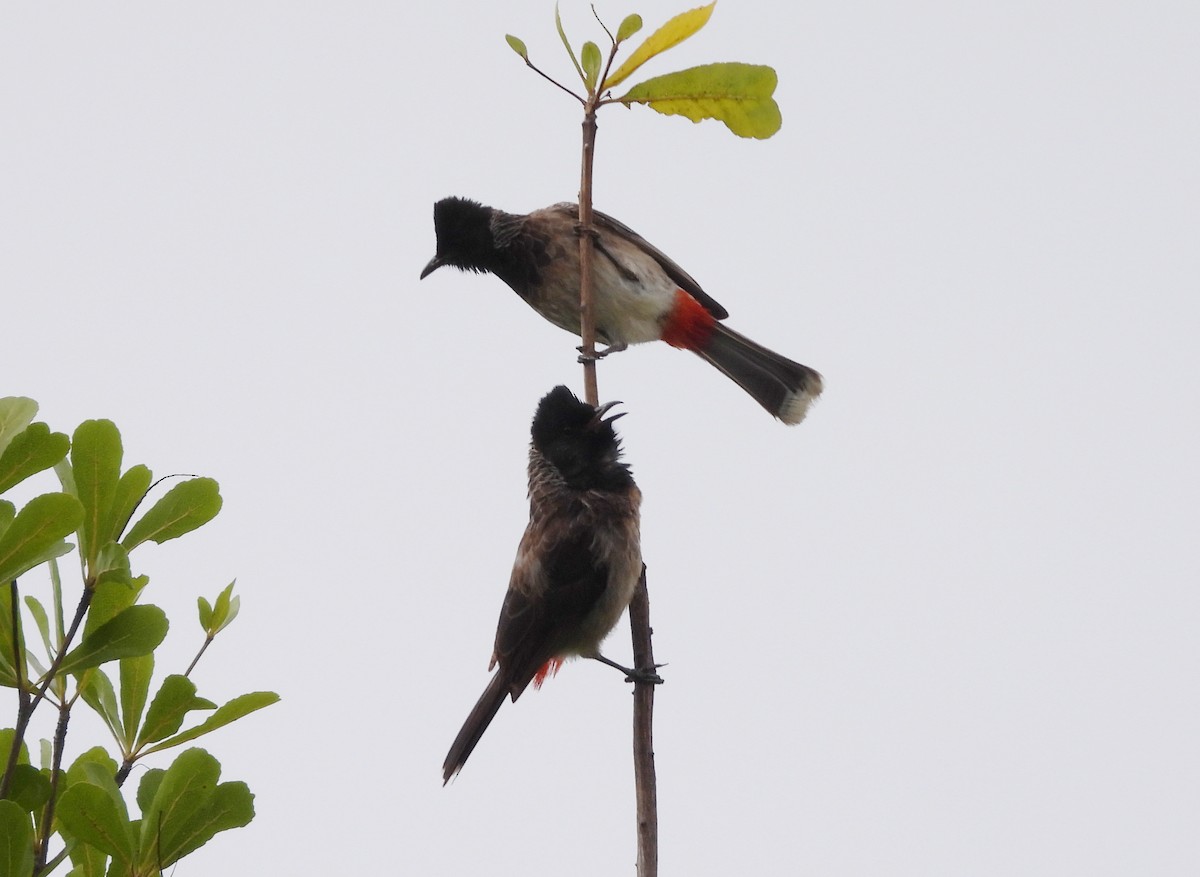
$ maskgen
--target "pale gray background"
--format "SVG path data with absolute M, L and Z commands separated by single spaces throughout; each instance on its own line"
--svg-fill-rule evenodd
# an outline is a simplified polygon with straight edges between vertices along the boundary
M 769 63 L 779 71 L 784 127 L 770 142 L 739 141 L 722 127 L 611 107 L 600 118 L 596 202 L 669 252 L 732 312 L 731 325 L 826 374 L 827 394 L 802 427 L 785 429 L 690 354 L 642 346 L 603 365 L 600 395 L 627 403 L 621 429 L 640 484 L 658 656 L 669 663 L 656 714 L 664 875 L 1179 875 L 1200 873 L 1200 783 L 1197 331 L 1200 327 L 1200 11 L 1190 2 L 806 3 L 724 0 L 704 32 L 644 70 L 645 76 L 719 59 Z M 101 415 L 122 427 L 130 462 L 219 478 L 226 510 L 198 535 L 134 555 L 175 622 L 163 670 L 181 670 L 198 643 L 193 601 L 237 577 L 245 611 L 197 670 L 201 693 L 220 701 L 249 689 L 278 689 L 283 703 L 203 741 L 258 797 L 253 827 L 220 837 L 175 873 L 632 874 L 634 851 L 628 688 L 606 667 L 576 664 L 502 713 L 456 784 L 441 788 L 440 760 L 485 681 L 491 634 L 524 516 L 527 424 L 538 397 L 559 381 L 581 386 L 570 337 L 538 319 L 494 278 L 418 273 L 433 251 L 431 202 L 452 193 L 523 211 L 576 195 L 579 108 L 525 69 L 502 38 L 517 32 L 551 72 L 571 76 L 554 31 L 552 3 L 498 2 L 12 4 L 0 6 L 0 393 L 32 395 L 58 430 Z M 652 28 L 688 4 L 604 2 L 597 6 L 612 27 L 633 10 Z M 563 3 L 576 43 L 599 34 L 584 4 Z M 630 655 L 624 622 L 609 643 L 614 658 Z

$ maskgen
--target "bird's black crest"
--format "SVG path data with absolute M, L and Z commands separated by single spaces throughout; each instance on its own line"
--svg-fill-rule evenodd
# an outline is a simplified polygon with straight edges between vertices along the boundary
M 532 423 L 531 434 L 533 447 L 557 469 L 570 486 L 580 489 L 617 489 L 633 482 L 627 466 L 619 462 L 621 450 L 620 440 L 610 419 L 601 419 L 599 410 L 580 400 L 566 387 L 560 385 L 548 393 L 540 402 Z
M 436 257 L 442 263 L 466 270 L 478 271 L 491 269 L 495 259 L 495 243 L 490 225 L 492 209 L 472 200 L 458 197 L 451 197 L 438 201 L 434 206 L 434 222 L 437 241 Z

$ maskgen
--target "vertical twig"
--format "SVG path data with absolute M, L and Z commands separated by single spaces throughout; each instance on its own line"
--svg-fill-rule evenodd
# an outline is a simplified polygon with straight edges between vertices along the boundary
M 580 262 L 581 281 L 580 298 L 582 357 L 586 401 L 595 407 L 599 404 L 596 370 L 595 329 L 593 305 L 592 274 L 593 243 L 592 176 L 596 131 L 597 94 L 590 93 L 585 104 L 583 128 L 581 184 L 579 198 Z M 638 680 L 635 684 L 633 720 L 634 734 L 633 749 L 637 812 L 637 834 L 638 840 L 637 877 L 656 877 L 658 856 L 657 831 L 656 779 L 652 742 L 654 683 Z M 635 668 L 654 668 L 645 566 L 629 608 Z
M 62 761 L 71 708 L 73 700 L 64 700 L 59 706 L 59 715 L 53 745 L 51 776 L 51 792 L 44 809 L 42 823 L 45 834 L 38 845 L 34 871 L 35 876 L 47 872 L 48 847 L 53 831 L 53 825 L 60 779 L 62 774 Z
M 653 716 L 655 684 L 639 680 L 635 685 L 634 696 L 633 747 L 637 808 L 637 828 L 638 846 L 637 869 L 638 877 L 656 877 L 658 869 L 658 841 L 656 776 L 653 746 Z M 633 645 L 634 667 L 652 669 L 655 665 L 652 647 L 646 569 L 644 565 L 629 611 Z
M 581 180 L 579 199 L 579 221 L 580 267 L 581 277 L 580 298 L 582 359 L 584 369 L 584 388 L 586 400 L 592 406 L 599 406 L 596 366 L 595 329 L 592 288 L 593 227 L 592 222 L 592 173 L 596 132 L 596 96 L 590 93 L 585 105 L 582 145 Z

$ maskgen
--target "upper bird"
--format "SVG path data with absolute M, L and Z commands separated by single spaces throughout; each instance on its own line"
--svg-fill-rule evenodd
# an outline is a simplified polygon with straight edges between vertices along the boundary
M 519 546 L 500 615 L 489 669 L 499 668 L 463 725 L 443 763 L 444 782 L 460 770 L 507 696 L 515 702 L 531 681 L 537 685 L 567 657 L 586 656 L 617 666 L 599 653 L 600 645 L 628 606 L 642 570 L 639 530 L 640 493 L 626 464 L 620 462 L 620 441 L 611 422 L 621 416 L 603 417 L 614 403 L 594 408 L 560 385 L 542 398 L 532 423 L 528 470 L 530 518 Z M 621 668 L 625 673 L 645 678 L 647 673 Z
M 671 259 L 620 221 L 597 211 L 593 213 L 596 257 L 593 261 L 595 323 L 598 337 L 613 352 L 637 343 L 658 340 L 694 352 L 728 376 L 774 416 L 788 424 L 799 424 L 823 388 L 820 373 L 774 352 L 719 323 L 729 314 Z M 580 277 L 578 205 L 565 202 L 525 214 L 512 214 L 455 196 L 434 204 L 437 253 L 420 274 L 422 279 L 443 265 L 495 274 L 548 321 L 576 335 L 580 331 Z

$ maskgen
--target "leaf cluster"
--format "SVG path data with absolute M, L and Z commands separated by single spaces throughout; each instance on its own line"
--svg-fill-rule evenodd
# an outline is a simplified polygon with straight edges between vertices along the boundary
M 610 45 L 607 62 L 596 42 L 586 41 L 577 54 L 568 39 L 556 5 L 555 16 L 557 32 L 586 91 L 586 97 L 575 93 L 545 74 L 531 62 L 526 43 L 512 35 L 505 36 L 510 47 L 534 70 L 591 109 L 608 104 L 643 105 L 665 115 L 679 115 L 696 122 L 706 119 L 720 120 L 735 135 L 756 139 L 769 138 L 779 130 L 783 118 L 773 96 L 778 77 L 772 67 L 736 62 L 707 64 L 646 79 L 614 97 L 612 91 L 646 63 L 692 36 L 707 23 L 715 7 L 715 2 L 676 15 L 647 37 L 614 71 L 612 67 L 621 45 L 642 29 L 642 17 L 632 13 L 622 21 L 615 35 L 604 26 Z
M 132 569 L 130 555 L 147 542 L 159 544 L 184 536 L 216 517 L 222 502 L 217 483 L 208 477 L 185 477 L 138 514 L 159 483 L 144 464 L 122 469 L 123 448 L 117 427 L 107 420 L 87 420 L 69 437 L 33 420 L 38 407 L 31 399 L 0 398 L 0 686 L 16 690 L 18 705 L 15 727 L 0 730 L 0 758 L 6 758 L 0 789 L 0 877 L 27 877 L 48 873 L 69 860 L 75 877 L 155 874 L 224 830 L 245 825 L 253 818 L 253 796 L 242 782 L 219 783 L 219 762 L 202 749 L 187 749 L 166 768 L 144 772 L 135 795 L 140 816 L 132 816 L 120 789 L 135 761 L 187 743 L 278 700 L 273 692 L 244 693 L 221 706 L 199 695 L 188 673 L 169 673 L 155 686 L 155 652 L 168 633 L 169 621 L 161 608 L 141 601 L 150 580 Z M 62 759 L 69 715 L 79 701 L 100 716 L 115 742 L 116 757 L 94 746 L 64 769 Z M 199 598 L 199 620 L 204 636 L 196 661 L 214 637 L 235 619 L 240 604 L 230 583 L 212 602 Z M 32 766 L 25 738 L 33 712 L 43 703 L 59 711 L 55 739 L 41 741 L 39 767 Z M 61 490 L 39 494 L 20 507 L 1 495 L 32 477 L 53 469 Z M 74 614 L 68 613 L 58 559 L 78 547 L 80 593 Z M 49 600 L 20 592 L 21 577 L 44 565 L 49 572 Z M 38 640 L 28 641 L 28 620 L 32 621 Z M 51 840 L 57 836 L 61 848 L 51 855 Z

